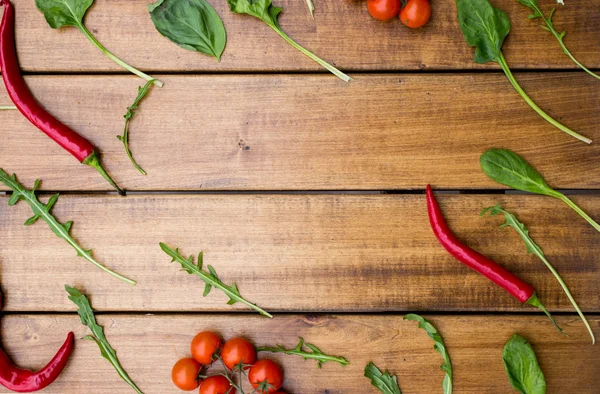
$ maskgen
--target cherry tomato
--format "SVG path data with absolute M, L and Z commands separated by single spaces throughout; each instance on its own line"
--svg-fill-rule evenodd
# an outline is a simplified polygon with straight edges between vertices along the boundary
M 201 332 L 194 337 L 191 343 L 191 352 L 194 359 L 201 364 L 208 365 L 212 363 L 214 354 L 221 348 L 222 342 L 219 336 L 215 332 L 204 331 L 206 332 Z
M 401 0 L 367 0 L 367 7 L 370 14 L 376 19 L 384 21 L 394 18 L 399 13 L 401 6 Z
M 231 370 L 240 363 L 252 365 L 256 360 L 256 352 L 254 346 L 246 340 L 242 338 L 234 338 L 227 341 L 224 345 L 221 352 L 221 356 L 225 365 Z
M 425 25 L 429 21 L 431 14 L 431 6 L 428 0 L 408 0 L 407 4 L 404 6 L 400 12 L 400 18 L 403 24 L 411 28 L 419 28 Z
M 200 387 L 199 394 L 235 394 L 236 390 L 232 387 L 228 379 L 221 375 L 217 375 L 206 378 L 202 383 Z
M 269 393 L 269 394 L 277 392 L 281 387 L 283 383 L 283 373 L 280 367 L 273 361 L 267 359 L 263 360 L 260 360 L 255 363 L 250 370 L 248 376 L 252 387 L 256 389 L 261 387 L 261 382 L 264 386 L 264 382 L 268 383 L 272 387 L 266 390 L 259 390 L 258 393 Z
M 200 383 L 197 378 L 202 365 L 192 358 L 183 358 L 176 362 L 172 370 L 172 381 L 180 390 L 189 391 L 197 389 Z

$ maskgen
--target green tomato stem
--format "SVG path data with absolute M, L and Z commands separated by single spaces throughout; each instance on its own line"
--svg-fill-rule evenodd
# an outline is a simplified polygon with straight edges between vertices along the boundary
M 82 31 L 85 36 L 102 52 L 110 59 L 125 69 L 145 80 L 149 81 L 154 79 L 154 84 L 159 87 L 163 87 L 163 83 L 144 73 L 133 67 L 122 60 L 108 50 L 99 42 L 83 24 L 79 24 L 77 27 Z
M 287 42 L 293 47 L 298 50 L 305 55 L 310 58 L 329 71 L 345 82 L 348 82 L 352 80 L 352 78 L 339 70 L 338 69 L 319 57 L 306 49 L 297 43 L 292 39 L 284 32 L 277 26 L 269 24 L 269 26 L 283 38 Z
M 0 110 L 15 110 L 18 109 L 14 106 L 0 106 Z
M 598 231 L 600 232 L 600 224 L 599 224 L 595 221 L 584 211 L 580 208 L 571 200 L 565 195 L 561 193 L 560 193 L 558 198 L 559 198 L 572 208 Z
M 500 57 L 496 59 L 509 80 L 513 86 L 529 106 L 533 109 L 543 118 L 548 122 L 569 135 L 579 140 L 588 144 L 592 144 L 592 140 L 579 134 L 563 125 L 555 120 L 540 108 L 524 91 L 517 82 L 509 68 L 502 53 L 500 53 Z

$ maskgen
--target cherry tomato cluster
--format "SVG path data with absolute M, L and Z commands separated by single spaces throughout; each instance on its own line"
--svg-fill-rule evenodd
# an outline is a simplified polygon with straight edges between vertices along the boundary
M 384 21 L 392 19 L 398 15 L 402 23 L 411 28 L 418 28 L 423 26 L 429 21 L 431 14 L 431 6 L 429 0 L 367 0 L 367 7 L 371 15 L 376 19 Z
M 209 331 L 205 331 L 196 335 L 191 342 L 191 350 L 192 358 L 183 358 L 176 362 L 172 370 L 172 380 L 175 385 L 182 390 L 189 391 L 199 388 L 199 394 L 234 394 L 238 391 L 243 394 L 240 381 L 236 382 L 233 377 L 237 371 L 240 377 L 247 372 L 249 381 L 254 389 L 254 393 L 263 394 L 286 394 L 278 390 L 283 386 L 283 373 L 280 367 L 274 362 L 268 359 L 258 360 L 255 347 L 244 338 L 233 338 L 224 343 L 219 335 Z M 224 373 L 210 376 L 204 376 L 205 368 L 209 367 L 215 362 L 220 362 L 225 369 Z

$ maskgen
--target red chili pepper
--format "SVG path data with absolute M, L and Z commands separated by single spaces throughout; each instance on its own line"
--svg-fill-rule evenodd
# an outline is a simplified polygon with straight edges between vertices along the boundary
M 555 327 L 562 333 L 563 331 L 557 324 L 549 312 L 540 302 L 533 287 L 516 276 L 489 258 L 470 248 L 460 241 L 453 233 L 448 226 L 430 186 L 431 185 L 427 185 L 426 193 L 427 197 L 427 204 L 430 224 L 436 237 L 440 243 L 451 255 L 464 264 L 478 272 L 500 286 L 522 303 L 528 304 L 539 308 L 548 315 Z
M 94 168 L 123 196 L 124 193 L 116 184 L 101 165 L 98 153 L 90 142 L 59 121 L 46 111 L 35 99 L 28 88 L 21 74 L 17 61 L 14 36 L 15 14 L 14 8 L 9 0 L 0 0 L 0 6 L 4 6 L 4 13 L 0 27 L 0 69 L 8 94 L 15 105 L 27 119 L 81 162 Z

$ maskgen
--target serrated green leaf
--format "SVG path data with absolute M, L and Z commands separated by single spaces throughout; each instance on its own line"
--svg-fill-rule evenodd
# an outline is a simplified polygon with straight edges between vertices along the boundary
M 63 226 L 63 227 L 67 233 L 70 233 L 71 227 L 72 229 L 73 221 L 67 221 Z
M 32 225 L 37 222 L 40 217 L 39 215 L 33 215 L 32 217 L 28 218 L 24 224 L 25 226 L 29 226 Z
M 371 362 L 365 367 L 364 374 L 365 377 L 371 380 L 371 384 L 378 389 L 381 393 L 386 394 L 402 394 L 398 384 L 397 376 L 391 376 L 389 372 L 386 370 L 382 373 L 380 369 L 376 367 L 374 363 Z
M 274 347 L 261 347 L 257 348 L 257 352 L 262 352 L 283 353 L 289 355 L 294 355 L 302 357 L 305 360 L 311 359 L 317 361 L 319 369 L 323 363 L 330 362 L 335 362 L 340 364 L 343 366 L 350 364 L 344 357 L 327 355 L 314 345 L 309 343 L 305 343 L 303 338 L 299 336 L 299 341 L 295 348 L 287 349 L 282 345 L 277 345 Z M 310 351 L 303 350 L 303 346 L 306 346 Z
M 510 383 L 513 388 L 523 394 L 546 394 L 546 383 L 543 372 L 539 366 L 535 353 L 531 345 L 523 338 L 515 334 L 506 344 L 503 350 L 503 360 Z
M 53 207 L 56 203 L 59 197 L 59 194 L 57 193 L 53 195 L 52 195 L 46 205 L 46 211 L 49 212 Z
M 13 193 L 9 199 L 8 204 L 10 206 L 14 206 L 19 200 L 23 198 L 23 196 L 19 193 Z
M 210 265 L 207 266 L 209 273 L 210 271 L 210 273 L 214 278 L 218 278 L 218 276 L 216 272 L 212 266 Z
M 203 267 L 203 251 L 199 252 L 197 262 L 198 269 L 202 269 Z
M 205 289 L 203 293 L 203 297 L 206 297 L 210 292 L 212 288 L 212 286 L 210 284 L 206 284 Z

